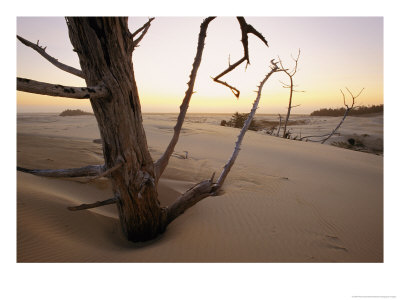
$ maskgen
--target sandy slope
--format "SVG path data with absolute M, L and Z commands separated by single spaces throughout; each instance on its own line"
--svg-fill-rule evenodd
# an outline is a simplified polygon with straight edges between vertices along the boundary
M 66 210 L 67 206 L 107 199 L 112 194 L 107 180 L 103 179 L 87 184 L 80 179 L 70 180 L 43 178 L 17 172 L 17 262 L 48 261 L 182 262 L 383 262 L 383 157 L 319 144 L 285 140 L 249 131 L 245 138 L 241 153 L 226 182 L 224 195 L 203 200 L 172 223 L 164 234 L 154 241 L 142 244 L 133 244 L 125 241 L 120 232 L 115 208 L 111 206 L 87 211 L 73 212 Z M 99 137 L 93 117 L 62 118 L 53 116 L 18 119 L 18 166 L 44 168 L 75 167 L 102 162 L 101 146 L 91 141 Z M 162 204 L 167 205 L 194 183 L 210 177 L 213 171 L 219 172 L 231 154 L 238 129 L 220 127 L 204 120 L 191 119 L 185 126 L 176 152 L 189 151 L 189 160 L 173 158 L 160 183 L 159 196 Z M 152 156 L 156 159 L 167 144 L 172 133 L 174 116 L 169 115 L 148 115 L 143 118 Z

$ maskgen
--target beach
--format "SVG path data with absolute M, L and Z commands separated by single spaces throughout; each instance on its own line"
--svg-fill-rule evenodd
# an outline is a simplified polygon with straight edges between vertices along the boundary
M 17 262 L 383 262 L 383 130 L 383 116 L 368 117 L 348 117 L 340 129 L 340 134 L 325 144 L 279 138 L 261 132 L 247 131 L 239 156 L 224 185 L 222 195 L 206 198 L 188 210 L 169 225 L 165 233 L 152 241 L 144 243 L 133 243 L 126 241 L 119 227 L 118 215 L 114 205 L 82 211 L 69 211 L 67 207 L 112 198 L 111 186 L 106 177 L 89 182 L 84 178 L 64 179 L 48 178 L 17 172 Z M 101 144 L 95 142 L 100 136 L 94 116 L 61 117 L 56 114 L 17 114 L 17 165 L 24 168 L 47 169 L 71 168 L 103 163 Z M 173 156 L 159 183 L 158 192 L 161 205 L 168 206 L 182 193 L 198 182 L 210 178 L 214 172 L 219 175 L 232 153 L 239 129 L 220 126 L 221 120 L 231 115 L 189 114 L 185 122 Z M 149 149 L 154 160 L 160 157 L 170 140 L 176 120 L 176 114 L 144 114 L 143 118 Z M 298 135 L 329 133 L 341 118 L 293 116 L 310 120 L 307 124 L 292 126 L 292 132 Z M 330 142 L 345 142 L 354 137 L 361 139 L 366 148 L 374 150 L 368 153 L 332 146 Z M 260 119 L 275 118 L 276 116 L 255 116 Z

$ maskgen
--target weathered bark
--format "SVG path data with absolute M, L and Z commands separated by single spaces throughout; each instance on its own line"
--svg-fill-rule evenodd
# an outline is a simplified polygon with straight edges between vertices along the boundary
M 62 97 L 80 99 L 85 99 L 101 97 L 107 97 L 108 93 L 107 89 L 103 85 L 88 87 L 77 87 L 65 86 L 58 84 L 52 84 L 46 83 L 24 78 L 17 77 L 17 90 L 32 93 L 44 95 Z
M 79 57 L 81 68 L 88 86 L 95 86 L 101 83 L 109 89 L 109 96 L 90 100 L 98 125 L 103 144 L 103 151 L 106 169 L 111 168 L 119 163 L 124 162 L 122 166 L 113 172 L 110 178 L 119 214 L 122 229 L 127 238 L 132 241 L 145 241 L 153 238 L 165 229 L 165 219 L 158 200 L 156 186 L 154 182 L 154 170 L 153 161 L 148 149 L 146 138 L 142 122 L 141 108 L 132 63 L 133 42 L 128 27 L 128 18 L 101 17 L 97 18 L 77 18 L 67 18 L 70 40 Z

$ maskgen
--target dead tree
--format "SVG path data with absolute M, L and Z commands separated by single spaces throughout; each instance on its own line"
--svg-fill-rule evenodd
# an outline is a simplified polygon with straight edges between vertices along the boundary
M 293 78 L 297 71 L 299 56 L 300 58 L 300 49 L 299 49 L 297 58 L 292 58 L 295 62 L 295 66 L 291 72 L 287 69 L 285 69 L 280 58 L 279 57 L 279 62 L 281 70 L 288 76 L 290 80 L 290 84 L 288 84 L 281 82 L 282 83 L 284 88 L 288 88 L 290 91 L 288 108 L 284 125 L 283 130 L 283 138 L 287 138 L 288 134 L 287 133 L 287 127 L 292 107 L 296 107 L 300 105 L 293 106 L 292 103 L 293 92 L 305 92 L 303 91 L 298 91 L 294 90 L 294 87 Z
M 330 138 L 334 135 L 337 134 L 337 131 L 343 123 L 345 119 L 348 115 L 350 111 L 356 107 L 355 104 L 355 99 L 360 96 L 360 95 L 364 89 L 363 87 L 360 92 L 355 96 L 354 96 L 350 90 L 346 87 L 347 92 L 348 91 L 352 98 L 352 102 L 351 106 L 347 105 L 346 102 L 345 96 L 342 90 L 339 91 L 341 92 L 343 99 L 344 105 L 346 108 L 345 112 L 342 118 L 339 123 L 334 130 L 333 129 L 331 133 L 328 133 L 323 135 L 319 135 L 305 136 L 299 139 L 302 140 L 306 139 L 307 142 L 310 138 L 322 138 L 318 140 L 311 140 L 309 141 L 316 142 L 321 142 L 321 144 L 323 144 Z
M 85 87 L 68 87 L 39 82 L 28 79 L 17 78 L 17 89 L 26 92 L 70 98 L 89 99 L 98 124 L 103 146 L 104 165 L 90 166 L 74 169 L 50 170 L 33 170 L 17 167 L 17 170 L 41 176 L 66 177 L 74 177 L 91 176 L 91 179 L 108 176 L 112 184 L 113 198 L 69 208 L 73 210 L 87 209 L 112 204 L 117 205 L 121 227 L 128 240 L 136 242 L 149 240 L 163 232 L 170 223 L 187 209 L 206 197 L 218 194 L 239 152 L 240 145 L 257 108 L 263 85 L 273 73 L 279 71 L 275 62 L 271 61 L 272 65 L 271 69 L 259 86 L 252 110 L 238 138 L 234 152 L 216 182 L 213 181 L 214 176 L 195 185 L 179 197 L 171 206 L 161 207 L 157 193 L 157 184 L 167 165 L 177 143 L 193 91 L 196 77 L 201 60 L 208 26 L 215 17 L 208 17 L 201 23 L 197 49 L 186 92 L 182 102 L 172 138 L 163 155 L 154 163 L 150 154 L 143 125 L 139 96 L 134 74 L 132 59 L 132 53 L 151 25 L 153 18 L 132 34 L 128 28 L 128 19 L 123 17 L 68 17 L 66 20 L 71 42 L 79 58 L 81 71 L 59 63 L 44 51 L 47 50 L 20 37 L 17 38 L 26 45 L 32 48 L 56 66 L 63 70 L 84 78 L 86 82 Z M 247 36 L 250 32 L 268 44 L 261 34 L 245 21 L 243 17 L 238 17 L 242 35 L 242 42 L 245 54 L 243 58 L 220 74 L 218 78 L 231 71 L 244 60 L 249 61 Z
M 333 135 L 334 135 L 339 128 L 343 123 L 348 114 L 355 106 L 355 99 L 360 96 L 360 95 L 364 89 L 363 87 L 360 92 L 355 96 L 354 96 L 350 90 L 346 87 L 347 92 L 348 91 L 352 98 L 352 101 L 351 106 L 347 105 L 345 95 L 341 89 L 340 92 L 341 92 L 343 99 L 344 105 L 346 108 L 345 112 L 341 120 L 335 129 L 325 138 L 321 141 L 321 144 L 323 144 Z

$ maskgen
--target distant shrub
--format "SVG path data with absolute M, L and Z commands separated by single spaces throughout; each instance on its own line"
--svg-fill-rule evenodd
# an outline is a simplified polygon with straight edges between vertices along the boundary
M 223 120 L 222 120 L 220 124 L 221 126 L 225 126 L 237 128 L 242 128 L 245 122 L 249 115 L 248 113 L 240 113 L 236 112 L 236 113 L 232 115 L 231 119 L 229 121 Z M 253 119 L 250 124 L 249 129 L 250 130 L 258 131 L 258 127 L 255 119 Z
M 378 105 L 364 106 L 356 107 L 350 111 L 348 115 L 351 116 L 355 116 L 367 114 L 378 113 L 383 113 L 383 103 L 382 105 Z M 315 111 L 310 114 L 312 116 L 343 116 L 345 112 L 346 109 L 343 107 L 334 109 L 330 108 L 323 108 L 319 110 Z
M 68 109 L 61 112 L 59 116 L 72 116 L 89 115 L 93 115 L 93 113 L 86 112 L 79 109 L 73 110 Z

